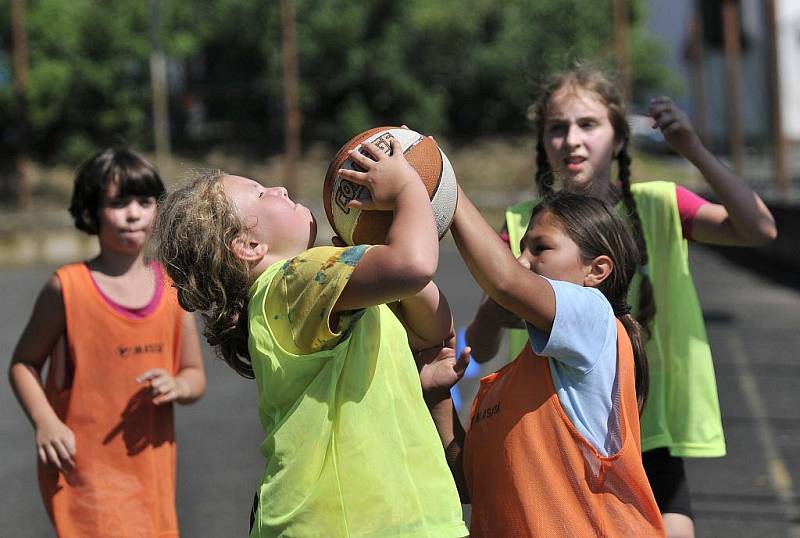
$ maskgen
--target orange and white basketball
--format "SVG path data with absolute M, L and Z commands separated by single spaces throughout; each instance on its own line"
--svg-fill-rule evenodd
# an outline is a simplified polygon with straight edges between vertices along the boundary
M 388 154 L 391 150 L 391 140 L 395 139 L 399 141 L 406 159 L 417 171 L 426 187 L 430 197 L 440 240 L 448 230 L 453 218 L 457 201 L 457 183 L 452 165 L 433 139 L 406 128 L 394 127 L 378 127 L 358 134 L 341 147 L 328 167 L 323 189 L 323 200 L 327 217 L 336 234 L 347 244 L 384 244 L 393 216 L 393 212 L 372 210 L 368 211 L 347 207 L 348 202 L 354 199 L 369 200 L 370 194 L 367 188 L 339 177 L 338 169 L 356 169 L 348 156 L 348 150 L 360 148 L 363 143 L 371 142 Z

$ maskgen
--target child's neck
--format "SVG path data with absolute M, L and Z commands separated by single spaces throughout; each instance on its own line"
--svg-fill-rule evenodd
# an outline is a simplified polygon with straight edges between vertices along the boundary
M 88 262 L 90 269 L 104 274 L 111 277 L 118 277 L 147 268 L 144 258 L 144 254 L 142 250 L 135 254 L 126 254 L 110 251 L 101 247 L 100 253 L 93 259 Z
M 127 255 L 116 252 L 110 252 L 101 248 L 101 252 L 98 256 L 87 263 L 96 284 L 104 295 L 119 305 L 128 308 L 143 308 L 153 297 L 157 280 L 151 269 L 145 262 L 142 251 L 134 255 Z

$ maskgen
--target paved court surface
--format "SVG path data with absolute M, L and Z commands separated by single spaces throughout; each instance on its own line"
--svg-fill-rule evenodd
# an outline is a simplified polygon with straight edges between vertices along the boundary
M 728 448 L 727 458 L 689 461 L 690 481 L 695 500 L 698 536 L 799 536 L 797 489 L 800 481 L 800 286 L 796 277 L 780 284 L 763 276 L 770 271 L 745 269 L 716 252 L 698 248 L 692 251 L 692 264 L 713 347 Z M 179 450 L 178 507 L 184 537 L 233 537 L 246 535 L 252 495 L 263 466 L 257 449 L 262 436 L 256 413 L 255 384 L 239 377 L 205 350 L 209 381 L 207 396 L 195 405 L 178 409 L 177 422 Z M 0 482 L 5 492 L 0 510 L 0 535 L 16 537 L 44 537 L 53 535 L 36 489 L 32 431 L 4 381 L 0 385 Z M 0 270 L 0 354 L 6 362 L 31 309 L 35 295 L 53 267 Z M 448 296 L 460 326 L 469 321 L 480 295 L 452 247 L 446 242 L 441 257 L 438 281 Z M 468 400 L 474 379 L 466 381 L 462 392 Z

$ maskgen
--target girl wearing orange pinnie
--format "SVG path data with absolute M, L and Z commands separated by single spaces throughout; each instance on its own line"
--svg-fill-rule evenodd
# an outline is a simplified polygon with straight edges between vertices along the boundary
M 59 537 L 148 536 L 170 537 L 179 535 L 175 501 L 176 454 L 173 403 L 192 403 L 205 392 L 205 376 L 194 317 L 179 307 L 174 289 L 159 263 L 146 263 L 143 252 L 164 186 L 155 168 L 133 150 L 111 148 L 100 151 L 82 165 L 76 176 L 70 211 L 78 229 L 97 236 L 101 252 L 93 259 L 60 267 L 43 288 L 15 350 L 9 372 L 11 383 L 23 408 L 34 426 L 41 495 Z M 41 370 L 49 362 L 47 381 L 42 383 Z

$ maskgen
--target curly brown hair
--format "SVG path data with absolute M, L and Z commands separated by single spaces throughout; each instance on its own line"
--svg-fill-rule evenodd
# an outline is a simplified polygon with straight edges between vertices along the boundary
M 545 124 L 548 110 L 553 95 L 563 88 L 581 89 L 594 94 L 607 109 L 610 122 L 614 130 L 616 141 L 622 142 L 621 150 L 615 156 L 618 163 L 618 178 L 622 192 L 622 201 L 630 221 L 633 233 L 640 255 L 639 266 L 643 268 L 641 272 L 640 293 L 636 317 L 643 330 L 646 338 L 650 338 L 650 324 L 654 317 L 656 309 L 651 281 L 647 269 L 649 260 L 642 223 L 631 189 L 630 169 L 631 159 L 628 150 L 630 130 L 626 117 L 624 104 L 613 80 L 599 69 L 587 66 L 580 65 L 572 70 L 551 75 L 543 86 L 538 99 L 533 108 L 533 119 L 537 138 L 536 149 L 536 166 L 535 181 L 540 195 L 545 196 L 553 192 L 555 176 L 546 155 L 544 143 Z
M 247 229 L 223 190 L 222 178 L 227 174 L 220 170 L 198 170 L 186 184 L 170 193 L 160 203 L 150 242 L 149 251 L 163 266 L 177 290 L 178 301 L 185 310 L 200 312 L 205 323 L 203 334 L 210 345 L 215 347 L 220 357 L 239 374 L 247 378 L 254 378 L 248 347 L 247 309 L 250 275 L 248 264 L 234 255 L 230 244 Z

